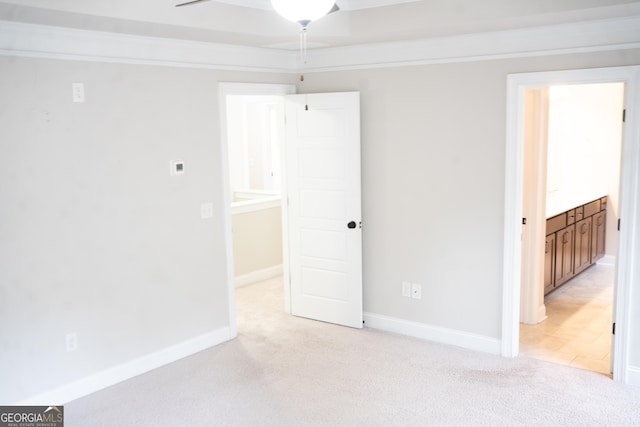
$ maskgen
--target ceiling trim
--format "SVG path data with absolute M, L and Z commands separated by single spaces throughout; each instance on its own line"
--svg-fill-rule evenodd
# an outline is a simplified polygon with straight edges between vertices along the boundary
M 407 3 L 412 3 L 420 0 L 336 0 L 341 10 L 347 11 L 352 10 L 357 10 L 395 5 Z M 270 0 L 214 0 L 214 1 L 231 5 L 246 7 L 263 10 L 273 10 Z
M 0 20 L 0 55 L 36 57 L 89 61 L 155 65 L 245 71 L 290 73 L 297 67 L 297 57 L 289 51 L 193 41 L 161 38 L 64 28 Z
M 370 68 L 380 68 L 439 63 L 450 63 L 615 50 L 640 49 L 640 15 L 620 18 L 532 28 L 409 41 L 330 48 L 310 49 L 307 58 L 305 73 Z M 63 59 L 232 70 L 283 73 L 299 73 L 299 54 L 294 51 L 139 36 L 73 29 L 5 21 L 0 21 L 0 55 L 40 57 Z
M 311 50 L 307 57 L 306 72 L 311 72 L 390 67 L 439 63 L 467 62 L 509 58 L 632 49 L 640 48 L 640 16 L 625 17 L 566 24 L 436 38 L 399 42 L 317 49 Z
M 341 9 L 346 11 L 353 10 L 358 10 L 379 7 L 389 6 L 416 2 L 421 0 L 338 0 L 337 2 Z

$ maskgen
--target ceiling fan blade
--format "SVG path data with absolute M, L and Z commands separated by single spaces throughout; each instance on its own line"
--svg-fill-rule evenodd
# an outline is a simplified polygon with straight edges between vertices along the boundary
M 175 5 L 175 7 L 178 7 L 192 5 L 196 3 L 207 1 L 210 1 L 208 0 L 193 0 L 189 1 Z
M 329 14 L 340 11 L 340 9 L 337 3 L 334 3 L 334 6 L 332 8 L 327 14 Z

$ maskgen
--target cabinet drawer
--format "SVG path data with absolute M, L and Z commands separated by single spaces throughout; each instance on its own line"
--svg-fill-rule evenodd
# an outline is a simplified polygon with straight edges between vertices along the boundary
M 583 219 L 584 217 L 584 211 L 583 206 L 582 206 L 575 208 L 575 221 L 579 221 Z
M 599 212 L 600 210 L 600 200 L 597 200 L 592 202 L 585 205 L 584 206 L 584 216 L 585 218 L 593 215 Z
M 571 210 L 566 212 L 567 218 L 567 225 L 570 225 L 575 223 L 575 209 L 573 209 Z
M 607 204 L 607 197 L 605 196 L 600 199 L 600 205 L 601 211 L 602 211 L 606 210 Z
M 548 235 L 566 227 L 567 223 L 567 217 L 566 212 L 562 214 L 558 215 L 551 218 L 547 219 L 546 226 L 546 235 Z

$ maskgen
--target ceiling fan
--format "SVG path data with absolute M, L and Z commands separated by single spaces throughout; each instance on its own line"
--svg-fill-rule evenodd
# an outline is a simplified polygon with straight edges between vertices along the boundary
M 335 0 L 271 0 L 272 7 L 284 18 L 291 21 L 298 22 L 305 30 L 309 23 L 322 17 L 340 10 Z M 188 6 L 211 0 L 190 0 L 182 3 L 176 4 L 176 7 Z
M 300 51 L 301 61 L 303 65 L 307 63 L 307 28 L 310 23 L 329 14 L 339 11 L 340 9 L 335 0 L 270 0 L 272 6 L 276 12 L 286 19 L 301 24 L 300 39 Z M 190 0 L 182 3 L 176 4 L 176 7 L 191 5 L 209 0 Z M 304 81 L 304 74 L 300 74 L 300 81 Z

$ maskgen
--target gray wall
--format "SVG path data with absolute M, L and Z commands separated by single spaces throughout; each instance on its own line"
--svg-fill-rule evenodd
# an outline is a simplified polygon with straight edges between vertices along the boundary
M 223 81 L 291 82 L 295 77 L 262 74 L 5 57 L 0 57 L 0 244 L 0 404 L 24 399 L 229 325 L 226 261 L 221 213 L 223 209 L 217 83 Z M 86 90 L 86 104 L 72 103 L 71 82 L 84 82 Z M 187 173 L 176 178 L 169 175 L 169 161 L 184 159 Z M 69 331 L 78 334 L 78 350 L 66 353 L 65 336 Z M 214 203 L 214 219 L 200 220 L 200 203 Z
M 293 83 L 294 76 L 0 57 L 0 364 L 0 402 L 17 401 L 228 325 L 228 316 L 220 173 L 217 81 Z M 640 50 L 468 63 L 308 74 L 298 92 L 357 90 L 361 92 L 362 126 L 364 285 L 365 311 L 497 338 L 501 335 L 506 74 L 518 72 L 640 64 Z M 401 297 L 402 279 L 423 284 L 421 301 Z M 87 103 L 71 103 L 71 82 L 86 83 Z M 186 175 L 170 178 L 168 162 L 178 157 L 186 162 Z M 65 353 L 65 333 L 78 332 L 79 350 Z M 631 364 L 640 367 L 640 340 L 633 330 Z M 200 220 L 200 202 L 214 202 L 214 219 Z
M 362 110 L 363 256 L 364 308 L 366 312 L 497 338 L 501 336 L 505 166 L 506 100 L 506 77 L 510 73 L 640 64 L 640 49 L 628 51 L 478 62 L 308 74 L 304 83 L 299 84 L 299 93 L 360 90 Z M 402 298 L 402 280 L 422 284 L 422 300 Z M 640 367 L 640 347 L 635 365 Z

